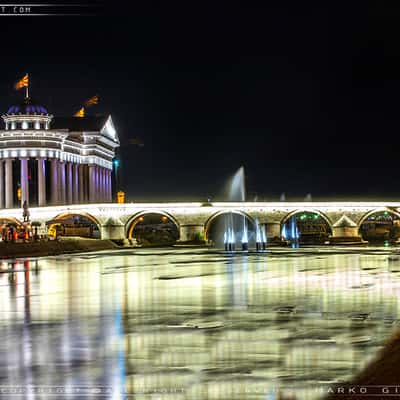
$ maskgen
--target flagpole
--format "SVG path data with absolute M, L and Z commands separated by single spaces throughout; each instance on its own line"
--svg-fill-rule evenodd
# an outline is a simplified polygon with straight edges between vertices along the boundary
M 29 77 L 28 73 L 26 74 L 28 78 L 28 85 L 26 87 L 26 100 L 29 96 Z

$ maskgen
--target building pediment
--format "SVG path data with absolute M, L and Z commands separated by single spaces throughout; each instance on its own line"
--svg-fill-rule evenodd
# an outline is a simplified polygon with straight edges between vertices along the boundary
M 107 137 L 116 143 L 119 144 L 119 139 L 114 125 L 112 119 L 111 115 L 109 115 L 102 128 L 100 132 L 103 135 Z
M 346 215 L 342 215 L 340 219 L 335 223 L 334 222 L 333 227 L 337 228 L 352 227 L 357 227 L 357 224 L 347 216 Z

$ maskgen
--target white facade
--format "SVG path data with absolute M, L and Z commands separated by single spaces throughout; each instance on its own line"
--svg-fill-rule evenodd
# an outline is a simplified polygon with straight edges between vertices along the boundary
M 54 118 L 44 107 L 33 104 L 30 98 L 26 98 L 22 105 L 11 107 L 2 117 L 6 128 L 0 131 L 0 208 L 13 208 L 24 204 L 41 206 L 73 204 L 91 202 L 112 202 L 112 178 L 113 160 L 119 141 L 111 116 Z

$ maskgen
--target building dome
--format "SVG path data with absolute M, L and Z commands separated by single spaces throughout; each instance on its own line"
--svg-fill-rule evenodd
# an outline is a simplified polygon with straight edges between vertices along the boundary
M 29 97 L 25 98 L 23 102 L 18 105 L 14 105 L 9 108 L 7 112 L 8 115 L 19 115 L 17 114 L 26 115 L 48 115 L 48 111 L 47 111 L 46 107 L 43 106 L 38 104 Z

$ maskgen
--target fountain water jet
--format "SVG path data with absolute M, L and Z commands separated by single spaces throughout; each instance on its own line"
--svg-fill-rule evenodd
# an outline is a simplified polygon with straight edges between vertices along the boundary
M 244 216 L 243 225 L 242 243 L 242 249 L 243 251 L 247 251 L 248 249 L 248 231 L 246 218 Z
M 245 181 L 244 168 L 242 165 L 238 170 L 232 178 L 230 184 L 228 194 L 228 200 L 232 202 L 238 202 L 245 201 Z M 233 219 L 232 213 L 226 216 L 225 230 L 224 237 L 224 244 L 225 250 L 233 251 L 235 248 L 235 242 L 236 242 Z M 247 217 L 243 216 L 243 225 L 241 238 L 242 246 L 242 250 L 248 250 L 248 230 L 246 218 Z
M 262 235 L 260 231 L 259 222 L 257 218 L 255 222 L 256 224 L 256 249 L 257 251 L 261 250 L 262 242 Z
M 231 181 L 228 196 L 228 200 L 234 202 L 238 202 L 243 201 L 244 203 L 246 197 L 245 192 L 245 179 L 244 168 L 242 165 L 237 171 L 233 177 Z
M 265 225 L 264 225 L 261 230 L 262 242 L 262 249 L 265 250 L 266 250 L 267 240 L 265 228 Z
M 298 243 L 300 236 L 299 227 L 298 229 L 296 218 L 297 217 L 293 216 L 283 225 L 281 235 L 285 240 L 289 240 L 293 243 Z

